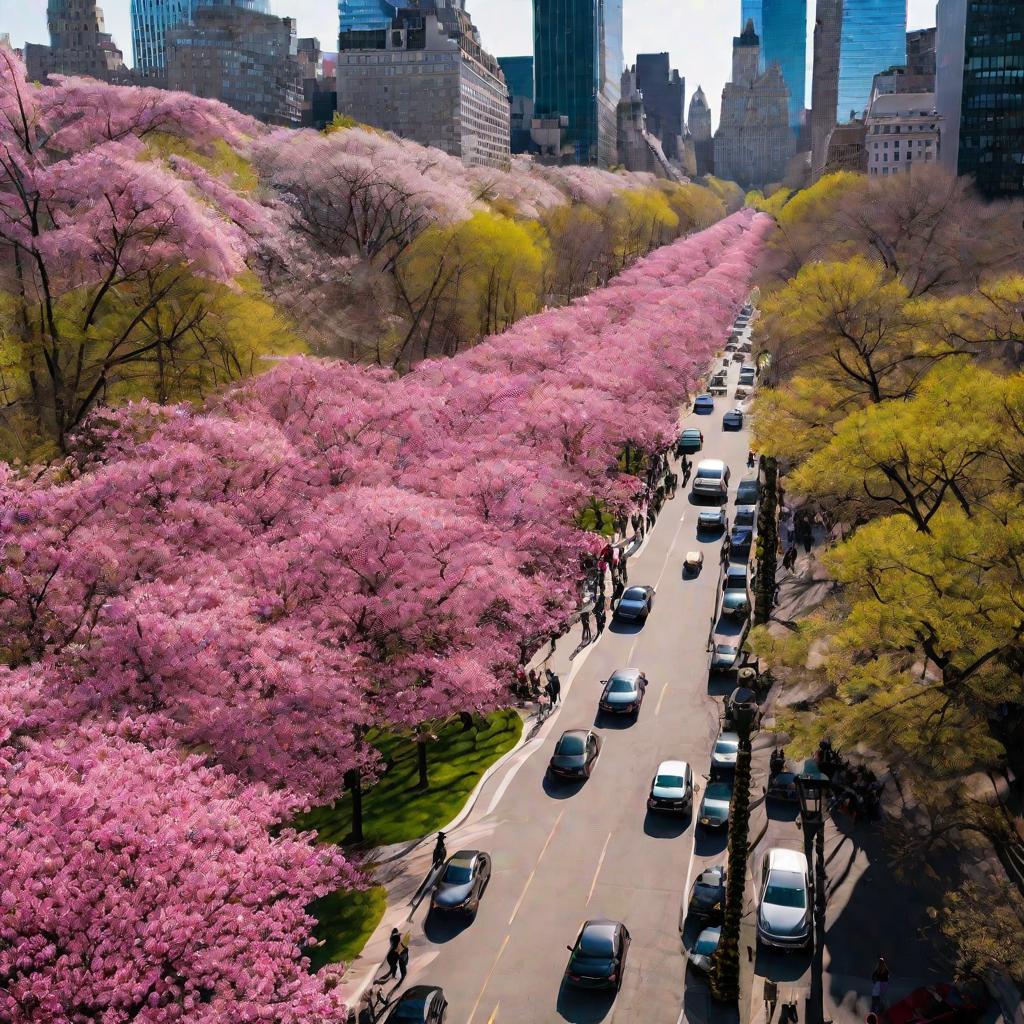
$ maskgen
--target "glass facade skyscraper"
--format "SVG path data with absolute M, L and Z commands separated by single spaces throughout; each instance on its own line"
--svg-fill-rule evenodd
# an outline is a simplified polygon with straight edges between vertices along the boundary
M 134 63 L 136 70 L 148 74 L 161 74 L 166 67 L 166 34 L 169 28 L 193 21 L 194 11 L 200 7 L 234 6 L 264 14 L 270 14 L 269 0 L 131 0 L 130 9 Z
M 534 96 L 534 58 L 530 56 L 497 57 L 497 59 L 505 78 L 508 89 L 510 95 L 526 97 L 532 100 Z
M 851 111 L 856 118 L 862 116 L 870 98 L 873 76 L 889 67 L 906 64 L 906 38 L 907 0 L 843 0 L 837 110 L 837 123 L 847 123 L 851 118 Z
M 339 0 L 339 11 L 340 33 L 370 31 L 381 31 L 389 29 L 395 13 L 395 7 L 386 0 Z
M 535 112 L 537 118 L 567 117 L 565 142 L 570 145 L 576 162 L 606 166 L 616 161 L 616 112 L 624 63 L 622 47 L 622 0 L 534 0 Z
M 801 126 L 806 96 L 807 12 L 807 0 L 741 0 L 741 33 L 749 20 L 754 22 L 754 30 L 761 40 L 760 68 L 764 71 L 773 61 L 778 62 L 790 92 L 789 109 L 789 126 L 798 132 Z

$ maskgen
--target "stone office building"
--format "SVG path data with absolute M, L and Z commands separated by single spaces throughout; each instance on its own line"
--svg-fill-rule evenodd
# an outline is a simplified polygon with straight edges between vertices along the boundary
M 688 109 L 687 126 L 689 135 L 692 140 L 695 153 L 695 173 L 700 176 L 714 173 L 714 140 L 712 130 L 712 114 L 707 99 L 700 85 L 692 95 Z
M 497 60 L 481 48 L 478 32 L 459 0 L 448 3 L 441 0 L 418 7 L 395 8 L 389 30 L 351 30 L 341 33 L 336 73 L 338 113 L 463 158 L 467 163 L 504 167 L 510 160 L 510 113 L 506 81 Z
M 106 81 L 126 83 L 131 75 L 124 63 L 122 52 L 114 43 L 111 34 L 106 32 L 103 13 L 95 0 L 47 0 L 47 22 L 50 34 L 50 45 L 27 43 L 25 49 L 25 59 L 29 81 L 44 81 L 52 74 L 90 77 Z
M 778 64 L 773 62 L 764 72 L 759 71 L 760 42 L 750 20 L 743 33 L 734 39 L 732 79 L 723 89 L 721 116 L 718 130 L 715 135 L 715 176 L 734 181 L 744 188 L 760 187 L 783 180 L 788 162 L 795 152 L 796 139 L 789 125 L 789 92 Z

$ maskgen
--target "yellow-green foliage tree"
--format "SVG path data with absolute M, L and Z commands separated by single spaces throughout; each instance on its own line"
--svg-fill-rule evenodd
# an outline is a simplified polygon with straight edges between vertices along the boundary
M 621 191 L 610 203 L 608 212 L 613 248 L 614 266 L 616 270 L 623 268 L 636 259 L 675 237 L 679 227 L 679 217 L 673 210 L 665 194 L 655 189 L 642 189 Z

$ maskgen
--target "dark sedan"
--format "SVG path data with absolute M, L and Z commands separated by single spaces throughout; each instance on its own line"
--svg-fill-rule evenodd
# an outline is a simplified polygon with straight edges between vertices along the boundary
M 714 408 L 714 400 L 712 395 L 708 394 L 704 394 L 696 398 L 694 402 L 693 409 L 694 413 L 701 414 L 709 414 L 713 412 Z
M 741 430 L 743 426 L 743 412 L 739 409 L 734 409 L 725 413 L 723 417 L 723 430 Z
M 753 530 L 749 527 L 735 525 L 730 534 L 730 549 L 733 554 L 742 557 L 747 557 L 751 548 L 753 541 Z
M 654 588 L 649 586 L 631 586 L 626 589 L 615 608 L 614 616 L 617 620 L 628 621 L 645 621 L 652 610 L 654 597 Z
M 442 989 L 438 986 L 416 985 L 407 990 L 386 1019 L 385 1024 L 443 1024 L 447 1017 L 447 1003 Z
M 756 525 L 757 511 L 756 505 L 753 504 L 749 505 L 737 505 L 734 511 L 734 522 L 736 526 L 750 527 L 752 528 Z
M 548 772 L 553 776 L 570 779 L 584 779 L 589 777 L 600 751 L 600 740 L 596 734 L 589 730 L 566 730 L 556 744 L 554 751 L 549 763 Z
M 599 705 L 601 711 L 616 714 L 627 714 L 638 715 L 646 692 L 647 680 L 645 675 L 638 669 L 627 668 L 618 670 L 605 682 Z
M 699 429 L 693 428 L 687 428 L 682 431 L 677 442 L 676 448 L 678 453 L 689 454 L 693 454 L 700 451 L 703 446 L 703 434 Z
M 479 906 L 480 899 L 489 882 L 491 874 L 491 861 L 486 853 L 473 850 L 458 851 L 449 859 L 441 876 L 434 889 L 431 899 L 431 910 L 470 913 L 475 913 Z
M 722 864 L 706 867 L 694 882 L 690 893 L 688 914 L 696 919 L 705 920 L 715 920 L 720 919 L 724 905 L 726 884 L 726 867 Z
M 711 781 L 707 786 L 700 806 L 699 822 L 705 829 L 721 829 L 728 825 L 732 793 L 732 787 L 725 781 Z
M 571 953 L 565 972 L 565 981 L 574 986 L 584 988 L 620 988 L 630 943 L 630 936 L 623 923 L 599 919 L 585 922 L 574 945 L 567 947 Z
M 747 478 L 740 481 L 737 488 L 735 503 L 737 505 L 756 505 L 759 498 L 759 481 L 755 478 Z
M 688 961 L 696 969 L 705 974 L 710 974 L 713 956 L 721 940 L 721 926 L 712 926 L 701 931 L 693 948 L 688 955 Z

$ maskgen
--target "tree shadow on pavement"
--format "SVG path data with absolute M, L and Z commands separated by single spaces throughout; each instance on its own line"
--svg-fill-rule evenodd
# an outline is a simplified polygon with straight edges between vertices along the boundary
M 575 989 L 563 981 L 559 991 L 557 1009 L 559 1016 L 572 1024 L 598 1024 L 609 1016 L 615 1001 L 616 993 L 612 991 L 595 991 Z
M 695 852 L 696 856 L 704 858 L 722 854 L 726 849 L 728 837 L 728 828 L 713 831 L 703 828 L 698 828 L 695 837 Z

